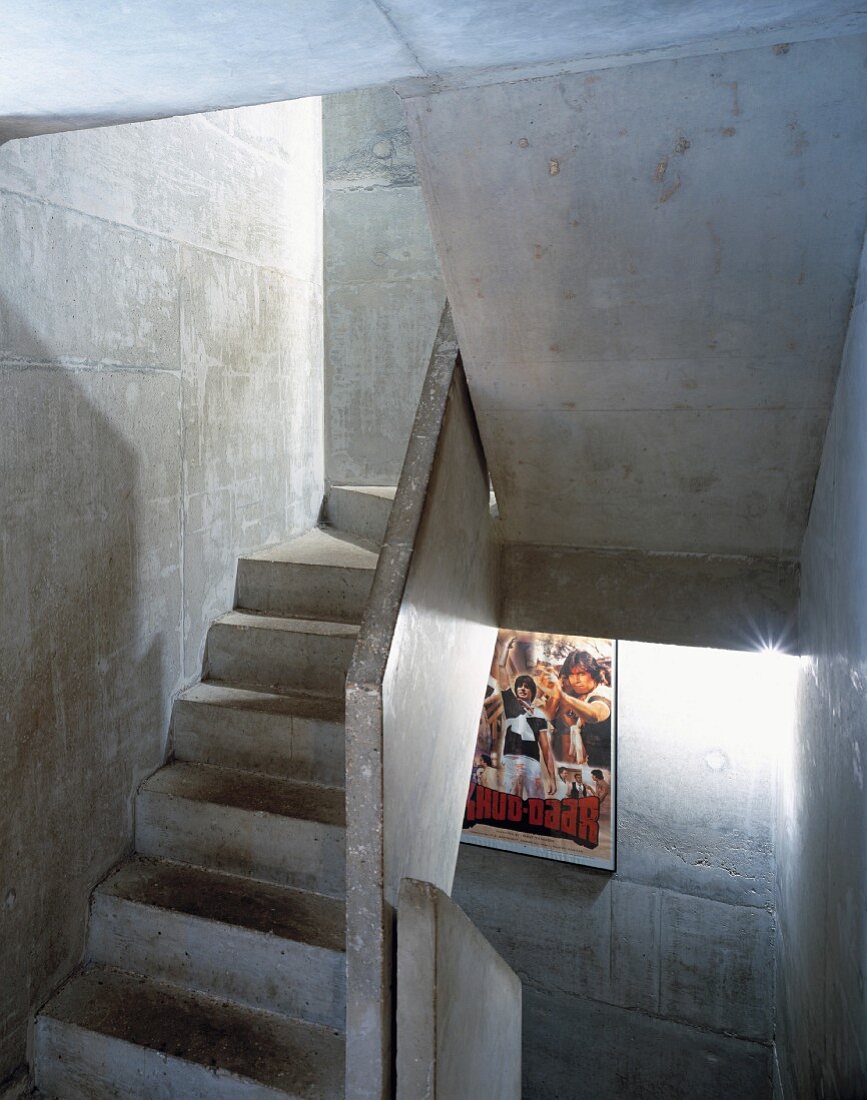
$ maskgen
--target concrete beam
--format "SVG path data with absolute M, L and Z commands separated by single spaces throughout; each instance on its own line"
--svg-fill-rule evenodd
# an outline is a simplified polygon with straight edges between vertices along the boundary
M 633 551 L 605 551 L 508 544 L 503 549 L 503 607 L 500 622 L 515 629 L 629 639 L 635 641 L 750 651 L 772 646 L 786 652 L 797 652 L 798 567 L 794 562 L 730 556 L 644 553 Z

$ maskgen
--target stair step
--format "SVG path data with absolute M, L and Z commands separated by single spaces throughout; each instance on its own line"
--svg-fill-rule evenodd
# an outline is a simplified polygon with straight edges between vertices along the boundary
M 294 540 L 239 558 L 237 577 L 237 607 L 275 615 L 288 615 L 360 623 L 369 594 L 379 553 L 371 545 L 331 531 L 315 528 Z
M 208 634 L 206 660 L 210 678 L 239 685 L 256 686 L 286 691 L 300 691 L 337 697 L 343 694 L 346 675 L 358 633 L 357 625 L 307 619 L 276 617 L 234 610 L 213 623 Z
M 184 692 L 175 702 L 172 719 L 174 756 L 182 761 L 203 763 L 337 786 L 343 785 L 345 771 L 345 740 L 343 700 L 299 693 L 280 694 L 241 688 L 222 683 L 202 682 Z
M 394 486 L 332 486 L 328 491 L 325 508 L 327 523 L 336 530 L 368 540 L 379 546 L 383 543 L 388 520 L 396 491 Z
M 138 853 L 338 897 L 345 895 L 345 816 L 343 789 L 208 765 L 177 762 L 161 769 L 143 783 L 136 798 L 136 846 Z
M 104 881 L 93 894 L 87 956 L 91 962 L 127 970 L 222 999 L 343 1029 L 345 1013 L 345 905 L 333 898 L 167 861 L 133 858 Z
M 320 1100 L 343 1095 L 344 1037 L 337 1031 L 225 1003 L 116 970 L 95 967 L 73 978 L 49 1003 L 37 1018 L 35 1038 L 36 1084 L 43 1092 L 69 1100 L 104 1100 L 128 1097 L 156 1100 L 174 1096 L 186 1100 Z

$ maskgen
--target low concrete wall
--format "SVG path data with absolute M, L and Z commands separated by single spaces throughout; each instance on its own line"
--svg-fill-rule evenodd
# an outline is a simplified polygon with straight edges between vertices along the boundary
M 498 598 L 498 549 L 489 512 L 487 468 L 461 368 L 455 369 L 457 347 L 448 310 L 439 329 L 359 641 L 346 685 L 348 851 L 347 856 L 347 1094 L 357 1099 L 384 1096 L 390 1092 L 393 970 L 392 935 L 399 883 L 405 877 L 421 878 L 448 892 L 452 883 L 479 712 L 495 639 Z
M 446 894 L 429 884 L 407 879 L 401 885 L 398 908 L 397 993 L 397 1100 L 472 1100 L 485 1095 L 500 1100 L 518 1100 L 521 1094 L 521 981 L 495 951 L 458 906 Z
M 646 553 L 622 550 L 607 551 L 513 544 L 503 548 L 503 625 L 544 632 L 573 632 L 578 621 L 584 634 L 657 643 L 753 651 L 766 646 L 793 653 L 797 650 L 798 567 L 796 562 L 736 556 Z

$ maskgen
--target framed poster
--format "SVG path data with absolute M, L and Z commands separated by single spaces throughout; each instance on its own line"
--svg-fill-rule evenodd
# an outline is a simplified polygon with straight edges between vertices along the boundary
M 616 851 L 616 644 L 614 640 L 500 630 L 480 721 L 462 833 L 462 841 L 614 871 Z

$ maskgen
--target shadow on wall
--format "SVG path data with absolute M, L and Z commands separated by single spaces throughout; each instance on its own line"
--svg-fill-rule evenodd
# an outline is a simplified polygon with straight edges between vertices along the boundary
M 132 795 L 141 779 L 161 762 L 165 744 L 168 699 L 178 680 L 177 633 L 180 606 L 177 479 L 170 463 L 145 468 L 162 434 L 160 395 L 147 394 L 142 374 L 107 369 L 71 370 L 57 366 L 57 354 L 26 339 L 27 360 L 16 358 L 23 321 L 0 299 L 0 469 L 0 743 L 3 760 L 0 777 L 0 1083 L 25 1060 L 28 1027 L 34 1012 L 81 957 L 89 890 L 132 845 Z M 177 430 L 177 403 L 172 395 L 172 432 Z

